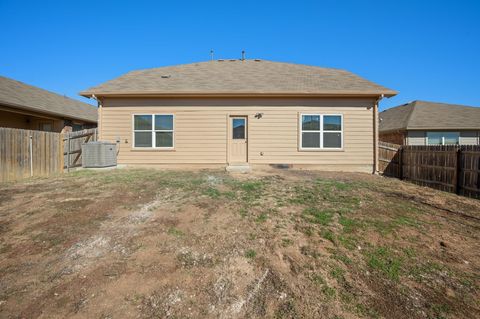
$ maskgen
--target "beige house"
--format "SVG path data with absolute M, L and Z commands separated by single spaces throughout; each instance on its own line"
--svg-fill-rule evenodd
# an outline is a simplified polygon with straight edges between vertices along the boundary
M 0 76 L 0 127 L 36 130 L 58 132 L 73 131 L 88 128 L 96 127 L 97 123 L 97 108 L 91 105 L 56 94 L 15 80 Z
M 135 71 L 82 92 L 83 96 L 97 99 L 99 103 L 99 133 L 101 139 L 119 142 L 118 164 L 190 167 L 246 166 L 250 167 L 286 164 L 290 167 L 372 172 L 376 169 L 377 117 L 378 102 L 381 98 L 394 96 L 396 92 L 366 80 L 349 72 L 342 70 L 260 60 L 220 60 Z
M 388 109 L 379 114 L 380 120 L 379 128 L 381 141 L 404 145 L 480 145 L 480 108 L 458 105 L 421 101 L 413 101 L 413 102 Z

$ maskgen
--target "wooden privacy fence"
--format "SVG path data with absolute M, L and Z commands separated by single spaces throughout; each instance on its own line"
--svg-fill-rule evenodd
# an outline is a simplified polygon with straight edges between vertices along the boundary
M 97 141 L 97 129 L 93 128 L 75 132 L 64 134 L 63 140 L 64 158 L 64 167 L 68 172 L 71 168 L 80 167 L 82 164 L 82 153 L 81 144 L 93 141 Z
M 389 143 L 383 142 L 379 142 L 379 169 L 384 175 L 394 177 L 400 177 L 400 156 L 399 150 L 401 146 L 396 144 Z
M 7 128 L 0 128 L 0 182 L 11 181 L 34 176 L 48 176 L 61 173 L 72 168 L 81 166 L 81 145 L 85 142 L 97 140 L 96 129 L 91 129 L 63 134 L 59 133 L 17 129 Z
M 48 176 L 63 171 L 63 146 L 61 134 L 48 132 L 7 128 L 0 128 L 0 181 L 2 182 L 15 180 L 33 176 Z
M 379 151 L 380 167 L 384 174 L 413 182 L 418 184 L 475 198 L 480 198 L 480 146 L 472 145 L 422 146 L 399 146 L 395 152 L 395 145 L 381 142 L 379 145 Z

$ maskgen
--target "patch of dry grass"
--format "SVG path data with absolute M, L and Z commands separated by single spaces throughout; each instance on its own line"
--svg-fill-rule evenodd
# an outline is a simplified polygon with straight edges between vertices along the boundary
M 0 316 L 5 317 L 65 317 L 77 314 L 83 317 L 159 317 L 324 318 L 380 317 L 393 318 L 480 317 L 479 265 L 480 202 L 394 180 L 363 174 L 284 171 L 234 176 L 218 171 L 182 172 L 126 169 L 106 172 L 80 171 L 54 179 L 36 179 L 0 185 Z

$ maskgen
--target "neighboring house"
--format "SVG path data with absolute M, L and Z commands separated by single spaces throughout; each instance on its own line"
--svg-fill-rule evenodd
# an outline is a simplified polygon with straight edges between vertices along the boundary
M 73 131 L 88 128 L 96 127 L 97 123 L 97 108 L 91 105 L 56 94 L 15 80 L 0 76 L 0 127 L 4 127 L 57 132 Z
M 473 145 L 479 145 L 480 121 L 480 108 L 449 104 L 420 101 L 413 101 L 413 102 L 388 109 L 380 113 L 380 139 L 381 141 L 404 145 L 448 145 L 452 144 Z
M 102 140 L 119 141 L 118 163 L 130 165 L 157 165 L 184 167 L 206 167 L 232 165 L 246 166 L 251 165 L 288 164 L 298 168 L 305 167 L 335 170 L 364 171 L 372 172 L 376 168 L 377 105 L 380 98 L 394 96 L 396 92 L 366 80 L 347 71 L 295 64 L 272 62 L 261 60 L 219 60 L 191 64 L 135 71 L 82 92 L 83 96 L 96 98 L 99 102 L 99 133 Z

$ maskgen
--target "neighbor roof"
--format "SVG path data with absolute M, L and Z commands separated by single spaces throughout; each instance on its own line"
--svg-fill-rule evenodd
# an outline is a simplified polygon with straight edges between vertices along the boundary
M 365 95 L 378 96 L 383 94 L 388 97 L 396 94 L 397 92 L 376 84 L 344 70 L 261 60 L 219 60 L 134 71 L 80 93 L 84 96 L 131 95 Z
M 0 104 L 11 107 L 59 116 L 66 118 L 81 120 L 89 122 L 97 122 L 97 108 L 91 105 L 36 87 L 8 78 L 0 76 Z
M 440 129 L 456 130 L 463 129 L 480 129 L 480 107 L 475 107 L 458 105 L 423 101 L 413 101 L 413 102 L 388 109 L 380 113 L 379 117 L 380 119 L 379 130 L 382 132 L 400 130 L 431 129 L 435 130 Z

